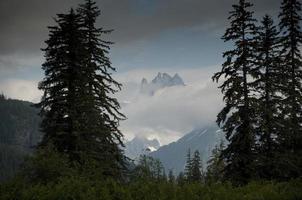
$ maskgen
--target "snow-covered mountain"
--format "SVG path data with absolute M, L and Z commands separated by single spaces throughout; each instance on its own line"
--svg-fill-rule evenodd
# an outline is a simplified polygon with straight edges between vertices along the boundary
M 148 139 L 144 137 L 138 137 L 138 136 L 136 137 L 130 141 L 125 143 L 125 152 L 126 156 L 134 160 L 136 160 L 140 155 L 144 154 L 148 154 L 152 152 L 157 150 L 160 146 L 160 145 L 159 141 L 155 139 L 151 140 Z
M 180 76 L 176 73 L 173 77 L 166 73 L 161 73 L 159 72 L 157 76 L 149 83 L 147 79 L 145 78 L 142 79 L 140 89 L 140 93 L 143 94 L 150 95 L 152 96 L 158 90 L 166 87 L 179 86 L 185 86 L 184 82 Z
M 224 135 L 222 131 L 215 125 L 209 127 L 201 129 L 197 129 L 187 134 L 181 138 L 177 141 L 161 147 L 156 151 L 150 154 L 152 157 L 160 159 L 164 166 L 166 170 L 172 170 L 176 174 L 184 170 L 186 159 L 186 155 L 189 148 L 193 152 L 197 150 L 201 153 L 202 158 L 204 167 L 211 154 L 212 150 L 216 145 L 220 143 L 221 140 L 224 140 Z

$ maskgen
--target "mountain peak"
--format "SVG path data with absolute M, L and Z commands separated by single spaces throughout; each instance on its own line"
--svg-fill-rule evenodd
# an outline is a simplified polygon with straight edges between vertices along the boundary
M 177 72 L 173 77 L 172 80 L 173 83 L 177 85 L 180 85 L 185 86 L 185 85 L 182 79 L 178 74 Z
M 149 139 L 143 136 L 136 136 L 130 141 L 125 143 L 125 153 L 129 158 L 133 159 L 137 159 L 140 155 L 144 154 L 148 154 L 156 150 L 160 147 L 160 144 L 158 140 L 156 139 Z
M 158 72 L 157 76 L 149 83 L 148 82 L 144 77 L 141 83 L 141 93 L 152 95 L 158 90 L 166 87 L 179 86 L 185 86 L 185 85 L 181 77 L 176 73 L 173 77 L 168 74 L 169 73 L 164 73 Z
M 146 78 L 143 78 L 141 82 L 142 85 L 148 84 L 148 82 Z

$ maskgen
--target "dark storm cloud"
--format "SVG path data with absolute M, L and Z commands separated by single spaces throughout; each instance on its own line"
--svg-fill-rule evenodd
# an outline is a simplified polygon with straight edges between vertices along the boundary
M 16 51 L 21 51 L 30 52 L 39 50 L 40 47 L 42 47 L 41 41 L 43 41 L 47 35 L 47 31 L 46 27 L 52 23 L 53 21 L 52 17 L 57 13 L 66 11 L 66 9 L 75 4 L 75 1 L 69 0 L 4 0 L 0 0 L 0 24 L 1 28 L 0 33 L 0 45 L 1 43 L 0 52 L 2 54 L 10 54 Z
M 205 27 L 209 26 L 215 29 L 219 29 L 224 28 L 227 16 L 232 4 L 237 1 L 231 0 L 104 0 L 97 1 L 102 11 L 102 16 L 98 22 L 106 27 L 115 29 L 115 32 L 109 37 L 119 45 L 128 45 L 137 40 L 145 40 L 154 36 L 162 32 L 180 29 L 185 29 L 193 27 Z M 39 54 L 40 48 L 44 46 L 43 42 L 47 37 L 47 26 L 53 23 L 52 17 L 57 13 L 66 12 L 71 6 L 75 8 L 80 1 L 78 0 L 0 0 L 0 69 L 7 65 L 14 65 L 12 60 L 15 55 L 32 56 Z M 259 13 L 276 11 L 280 4 L 279 0 L 257 0 L 253 1 Z

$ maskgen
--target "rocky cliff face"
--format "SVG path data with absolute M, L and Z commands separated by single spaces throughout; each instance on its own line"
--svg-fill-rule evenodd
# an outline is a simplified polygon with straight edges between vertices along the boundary
M 160 145 L 159 141 L 155 139 L 151 140 L 148 139 L 143 137 L 138 137 L 138 136 L 136 137 L 130 141 L 125 143 L 125 155 L 130 158 L 134 160 L 136 160 L 138 159 L 140 155 L 147 154 L 157 150 L 160 146 Z
M 150 95 L 152 96 L 158 90 L 166 87 L 181 86 L 185 86 L 184 82 L 180 76 L 176 73 L 173 77 L 166 73 L 161 73 L 159 72 L 157 76 L 149 83 L 147 79 L 143 78 L 141 82 L 140 93 L 143 94 Z

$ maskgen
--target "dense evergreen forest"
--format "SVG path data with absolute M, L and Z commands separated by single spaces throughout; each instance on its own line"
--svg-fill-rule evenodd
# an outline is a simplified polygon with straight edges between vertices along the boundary
M 67 13 L 57 15 L 55 19 L 56 25 L 49 27 L 49 35 L 44 49 L 45 61 L 42 66 L 45 75 L 38 88 L 44 92 L 41 101 L 36 105 L 42 118 L 41 130 L 44 135 L 32 155 L 25 160 L 19 173 L 12 179 L 0 185 L 0 199 L 124 199 L 183 199 L 230 199 L 271 200 L 302 199 L 302 70 L 302 58 L 300 50 L 302 41 L 301 22 L 301 3 L 297 0 L 282 0 L 278 23 L 273 22 L 273 17 L 266 15 L 258 22 L 254 17 L 253 4 L 247 0 L 240 0 L 230 9 L 229 26 L 221 39 L 233 48 L 223 53 L 225 60 L 220 71 L 214 74 L 213 81 L 219 82 L 225 105 L 217 118 L 217 123 L 226 134 L 227 144 L 222 143 L 214 149 L 206 167 L 202 166 L 200 153 L 188 150 L 186 166 L 181 174 L 175 175 L 172 171 L 166 172 L 159 160 L 146 156 L 141 156 L 139 162 L 135 165 L 123 154 L 123 135 L 119 129 L 119 123 L 127 118 L 120 112 L 120 106 L 114 94 L 122 89 L 120 84 L 111 75 L 117 70 L 112 66 L 108 55 L 112 42 L 103 40 L 104 35 L 113 32 L 96 26 L 96 21 L 101 12 L 93 0 L 87 0 L 76 9 L 72 9 Z

